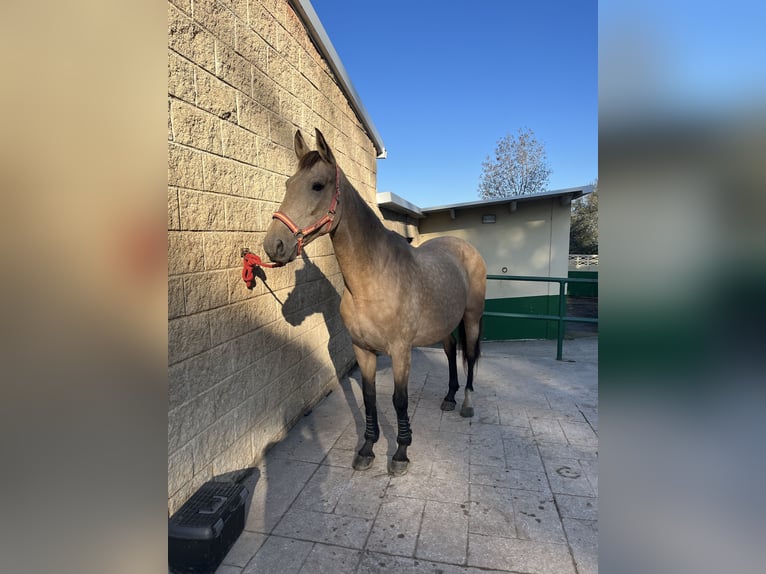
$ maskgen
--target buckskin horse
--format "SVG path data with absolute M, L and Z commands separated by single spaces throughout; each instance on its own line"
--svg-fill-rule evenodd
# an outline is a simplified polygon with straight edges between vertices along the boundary
M 401 235 L 387 229 L 344 175 L 322 133 L 316 129 L 317 151 L 309 150 L 300 131 L 295 134 L 294 145 L 299 164 L 297 172 L 287 180 L 285 197 L 268 228 L 263 244 L 265 252 L 275 264 L 285 264 L 294 260 L 306 245 L 321 235 L 329 234 L 346 285 L 340 304 L 341 317 L 351 336 L 354 351 L 361 373 L 366 422 L 363 445 L 353 460 L 353 469 L 364 470 L 370 467 L 374 457 L 373 448 L 380 435 L 376 404 L 376 351 L 391 355 L 394 383 L 393 403 L 397 418 L 397 448 L 388 471 L 394 475 L 405 474 L 408 466 L 407 447 L 413 442 L 408 413 L 408 384 L 412 348 L 442 341 L 449 365 L 448 392 L 441 405 L 441 410 L 450 411 L 456 407 L 455 394 L 459 388 L 456 356 L 459 343 L 468 375 L 460 414 L 466 418 L 475 415 L 472 399 L 474 369 L 480 354 L 480 333 L 486 286 L 486 265 L 478 251 L 464 240 L 454 237 L 437 237 L 413 248 Z

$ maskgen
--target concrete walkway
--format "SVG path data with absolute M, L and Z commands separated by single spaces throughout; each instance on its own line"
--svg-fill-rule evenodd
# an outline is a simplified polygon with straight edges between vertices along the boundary
M 408 453 L 411 463 L 407 476 L 390 478 L 386 465 L 395 450 L 396 417 L 391 401 L 393 386 L 389 357 L 379 357 L 377 383 L 381 435 L 372 469 L 361 472 L 351 469 L 352 458 L 362 442 L 364 424 L 359 373 L 356 369 L 278 444 L 270 451 L 259 466 L 245 530 L 218 570 L 219 574 L 411 573 L 476 574 L 488 571 L 531 573 L 584 574 L 597 572 L 598 421 L 597 408 L 597 338 L 593 337 L 565 341 L 563 362 L 555 361 L 555 341 L 485 343 L 475 383 L 475 418 L 461 419 L 458 410 L 443 413 L 439 408 L 447 386 L 447 361 L 442 349 L 424 348 L 414 350 L 409 390 L 413 442 Z

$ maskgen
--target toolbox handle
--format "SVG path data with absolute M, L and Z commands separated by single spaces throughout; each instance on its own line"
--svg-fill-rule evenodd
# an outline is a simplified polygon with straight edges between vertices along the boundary
M 215 514 L 223 505 L 226 501 L 228 497 L 218 496 L 213 495 L 210 507 L 204 508 L 199 509 L 198 514 Z

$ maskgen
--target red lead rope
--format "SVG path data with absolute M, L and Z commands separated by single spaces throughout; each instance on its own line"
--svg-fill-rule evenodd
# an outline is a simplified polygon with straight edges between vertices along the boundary
M 248 289 L 253 289 L 256 283 L 254 267 L 262 267 L 273 268 L 282 266 L 285 264 L 279 262 L 271 263 L 263 262 L 259 256 L 250 252 L 248 248 L 243 248 L 241 252 L 243 259 L 242 279 L 246 284 Z

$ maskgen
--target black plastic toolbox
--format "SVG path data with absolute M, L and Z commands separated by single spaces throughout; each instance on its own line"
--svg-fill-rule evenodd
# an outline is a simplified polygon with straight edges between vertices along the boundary
M 245 519 L 245 509 L 248 492 L 245 486 L 238 483 L 209 481 L 200 487 L 169 520 L 168 535 L 168 561 L 171 572 L 184 573 L 209 573 L 214 572 L 244 529 Z

